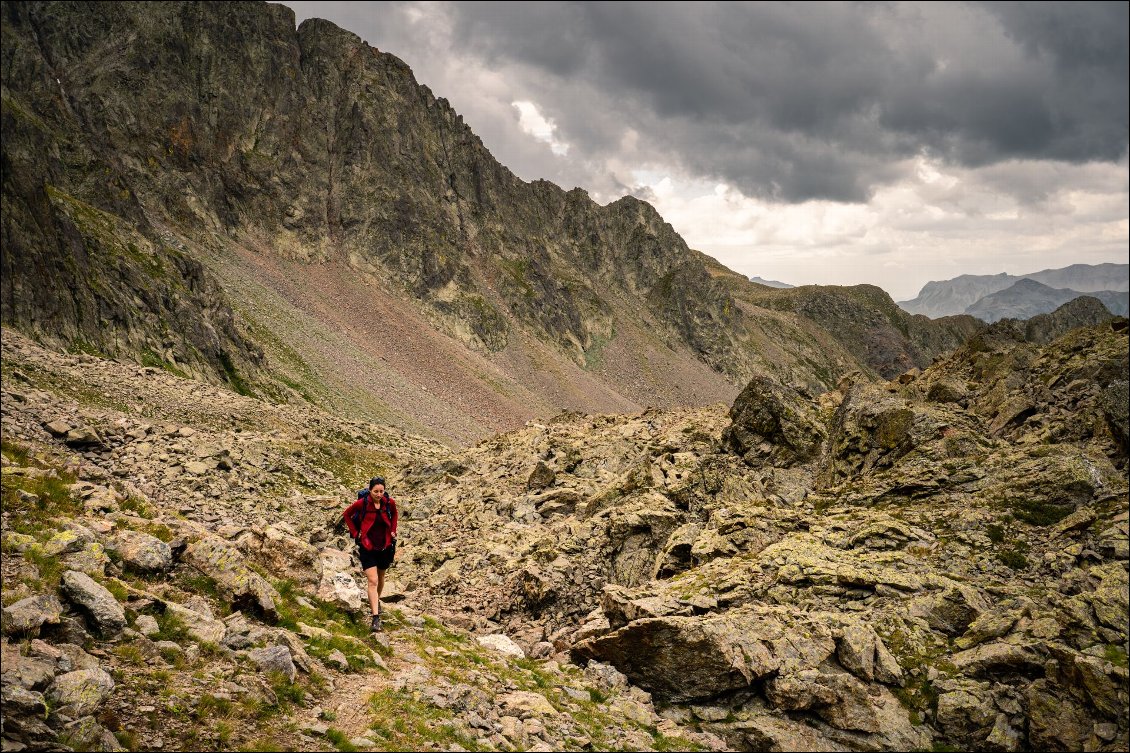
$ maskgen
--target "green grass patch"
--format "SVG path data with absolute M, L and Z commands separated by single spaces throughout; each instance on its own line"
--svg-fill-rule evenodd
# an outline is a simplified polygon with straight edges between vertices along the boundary
M 1104 647 L 1103 658 L 1116 666 L 1124 669 L 1128 667 L 1128 656 L 1126 651 L 1123 647 L 1116 644 L 1108 644 Z
M 149 507 L 144 501 L 136 497 L 130 496 L 119 503 L 119 508 L 124 511 L 132 512 L 142 518 L 151 519 L 156 517 L 156 512 Z
M 1001 563 L 1014 570 L 1021 570 L 1027 568 L 1029 564 L 1027 557 L 1025 555 L 1029 550 L 1029 546 L 1026 542 L 1020 541 L 1016 541 L 1011 546 L 1000 549 L 997 553 L 997 558 Z
M 165 640 L 180 644 L 192 641 L 185 623 L 182 618 L 170 611 L 165 611 L 155 617 L 160 631 L 149 637 L 154 641 Z
M 342 731 L 331 727 L 326 731 L 325 736 L 336 749 L 345 753 L 351 753 L 360 750 L 350 742 L 348 736 Z
M 432 749 L 449 750 L 455 743 L 469 751 L 483 750 L 474 739 L 460 729 L 455 722 L 451 711 L 442 709 L 399 691 L 385 689 L 373 694 L 368 701 L 375 720 L 371 728 L 378 750 L 390 751 Z

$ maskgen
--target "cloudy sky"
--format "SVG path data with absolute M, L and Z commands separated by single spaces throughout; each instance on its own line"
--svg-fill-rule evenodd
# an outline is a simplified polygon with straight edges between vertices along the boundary
M 581 186 L 602 204 L 629 193 L 650 201 L 690 244 L 741 272 L 796 284 L 879 284 L 899 300 L 914 297 L 925 282 L 964 274 L 1023 273 L 1075 263 L 1127 262 L 1130 229 L 1128 150 L 1128 3 L 990 3 L 866 4 L 289 2 L 299 19 L 325 17 L 409 63 L 419 81 L 450 101 L 499 160 L 524 179 L 547 178 L 567 188 Z

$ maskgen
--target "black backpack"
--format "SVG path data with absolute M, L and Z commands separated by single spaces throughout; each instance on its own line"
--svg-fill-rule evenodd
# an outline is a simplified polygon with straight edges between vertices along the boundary
M 366 504 L 362 504 L 361 508 L 351 514 L 351 520 L 354 529 L 358 531 L 360 536 L 361 526 L 366 510 L 367 504 L 369 500 L 370 493 L 368 489 L 362 489 L 357 492 L 357 500 L 365 499 Z

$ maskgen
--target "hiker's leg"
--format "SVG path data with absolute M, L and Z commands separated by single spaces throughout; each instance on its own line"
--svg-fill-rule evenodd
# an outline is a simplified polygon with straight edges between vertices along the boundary
M 380 597 L 383 591 L 386 570 L 377 568 L 377 580 L 376 584 L 377 602 L 377 607 L 375 613 L 379 613 L 380 609 Z
M 375 565 L 364 571 L 367 579 L 367 592 L 369 601 L 371 608 L 371 614 L 376 615 L 380 612 L 379 602 L 380 590 L 383 585 L 383 573 Z

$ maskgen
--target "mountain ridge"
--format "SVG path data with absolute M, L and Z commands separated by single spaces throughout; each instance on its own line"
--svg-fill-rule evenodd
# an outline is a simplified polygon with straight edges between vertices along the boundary
M 1130 265 L 1110 263 L 1097 264 L 1078 264 L 1021 275 L 1001 273 L 994 275 L 963 275 L 947 280 L 927 282 L 915 299 L 897 302 L 899 306 L 910 313 L 927 315 L 932 318 L 967 313 L 982 298 L 1005 289 L 1022 279 L 1031 279 L 1054 288 L 1066 288 L 1076 291 L 1076 295 L 1105 290 L 1119 292 L 1130 290 Z

